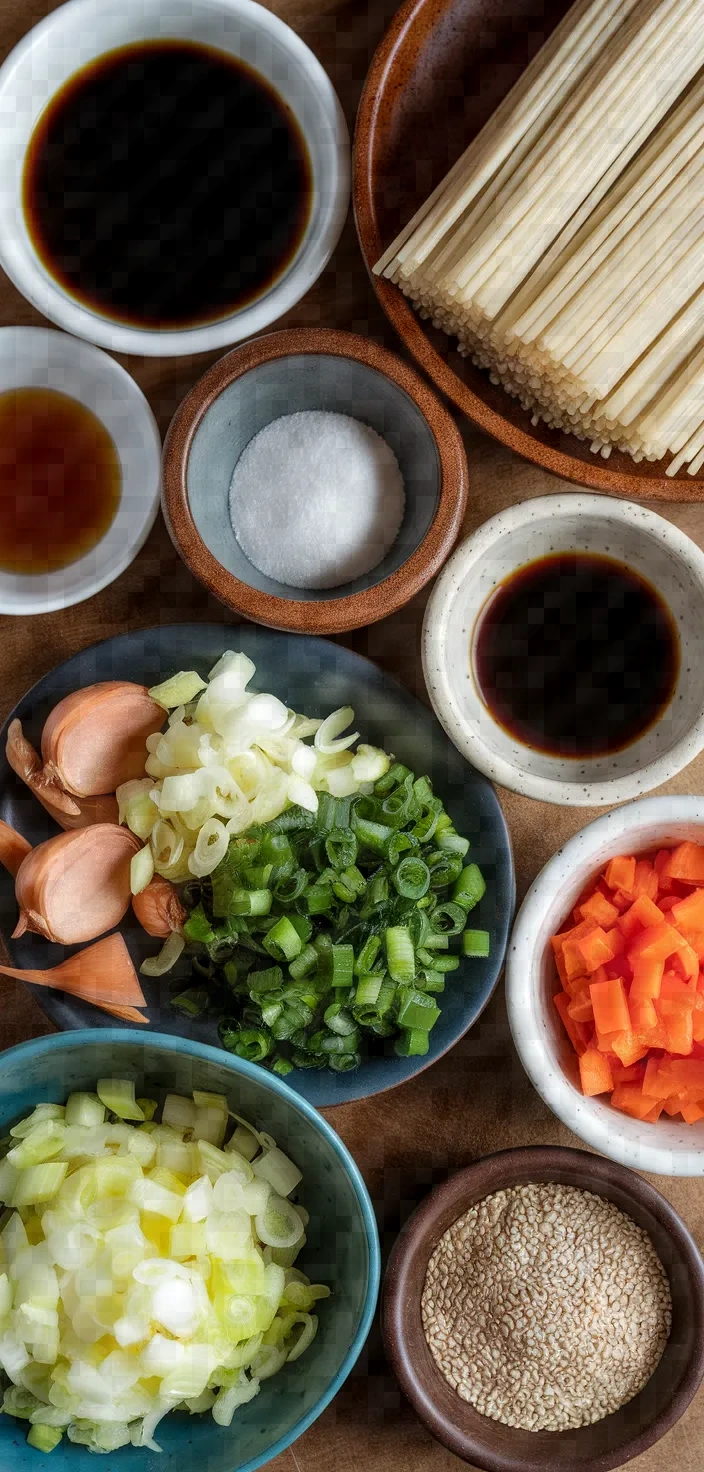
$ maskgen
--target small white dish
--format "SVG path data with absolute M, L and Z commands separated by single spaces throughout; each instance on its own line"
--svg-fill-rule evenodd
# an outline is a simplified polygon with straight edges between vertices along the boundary
M 119 504 L 113 522 L 95 546 L 75 561 L 49 574 L 17 574 L 0 571 L 0 613 L 15 615 L 47 613 L 79 603 L 106 587 L 129 566 L 149 534 L 159 509 L 161 474 L 161 440 L 154 416 L 142 392 L 126 370 L 104 352 L 66 334 L 42 328 L 10 327 L 0 329 L 0 393 L 23 387 L 50 387 L 80 402 L 94 413 L 110 434 L 119 457 L 122 484 Z
M 292 308 L 317 280 L 333 253 L 347 212 L 350 187 L 349 136 L 339 101 L 324 68 L 303 41 L 280 18 L 251 0 L 95 0 L 69 0 L 30 29 L 0 68 L 0 263 L 22 294 L 44 315 L 73 334 L 117 352 L 154 356 L 179 356 L 218 349 L 257 334 Z M 150 330 L 118 321 L 82 305 L 51 276 L 34 250 L 22 209 L 22 174 L 28 144 L 40 114 L 67 79 L 105 53 L 144 39 L 192 39 L 241 58 L 271 82 L 296 117 L 307 144 L 313 170 L 313 199 L 310 222 L 295 258 L 279 280 L 252 304 L 218 321 L 182 330 Z
M 422 637 L 423 668 L 431 704 L 451 740 L 471 762 L 494 781 L 527 796 L 559 804 L 579 806 L 609 805 L 635 798 L 670 779 L 704 748 L 704 554 L 687 536 L 663 518 L 639 505 L 586 492 L 527 500 L 491 518 L 453 553 L 436 585 L 427 606 Z M 672 700 L 657 722 L 639 738 L 621 751 L 591 758 L 561 758 L 538 752 L 521 743 L 495 721 L 482 698 L 472 668 L 472 653 L 477 620 L 498 585 L 523 565 L 550 554 L 577 551 L 605 554 L 635 569 L 660 591 L 676 622 L 680 643 L 680 672 Z
M 536 1090 L 556 1116 L 587 1144 L 618 1163 L 657 1174 L 680 1176 L 704 1176 L 704 1121 L 692 1127 L 663 1115 L 656 1123 L 637 1121 L 610 1106 L 608 1096 L 584 1097 L 579 1089 L 577 1060 L 552 1000 L 560 989 L 549 938 L 561 930 L 580 893 L 611 857 L 621 854 L 638 854 L 686 840 L 704 843 L 704 796 L 666 796 L 642 799 L 602 816 L 577 833 L 545 866 L 526 895 L 515 922 L 507 955 L 505 982 L 510 1026 L 518 1055 Z

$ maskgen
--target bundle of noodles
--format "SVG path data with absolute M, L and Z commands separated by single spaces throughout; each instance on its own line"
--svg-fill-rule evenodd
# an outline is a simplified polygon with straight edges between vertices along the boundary
M 685 462 L 695 474 L 704 461 L 704 75 L 704 0 L 581 0 L 570 11 L 489 122 L 374 268 L 399 284 L 425 317 L 459 340 L 460 351 L 491 373 L 538 421 L 573 432 L 606 458 L 615 445 L 639 460 L 674 456 L 666 471 L 672 476 Z

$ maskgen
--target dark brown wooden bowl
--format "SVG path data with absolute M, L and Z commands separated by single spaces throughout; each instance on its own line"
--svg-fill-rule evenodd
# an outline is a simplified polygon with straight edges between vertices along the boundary
M 406 0 L 395 16 L 374 57 L 360 102 L 354 143 L 353 196 L 360 245 L 369 270 L 481 128 L 567 10 L 571 0 Z M 629 456 L 614 450 L 608 462 L 590 452 L 588 446 L 573 436 L 533 425 L 521 406 L 456 351 L 452 341 L 420 318 L 398 288 L 385 278 L 371 276 L 379 301 L 404 343 L 437 386 L 477 425 L 530 461 L 563 478 L 605 492 L 636 498 L 687 501 L 704 500 L 704 476 L 691 477 L 684 468 L 674 479 L 664 475 L 666 461 L 636 464 Z
M 698 1249 L 683 1222 L 662 1195 L 636 1173 L 596 1155 L 569 1148 L 537 1147 L 507 1150 L 488 1157 L 457 1173 L 428 1196 L 404 1227 L 392 1251 L 383 1285 L 382 1324 L 386 1352 L 400 1386 L 431 1433 L 456 1455 L 489 1472 L 608 1472 L 643 1452 L 665 1434 L 682 1415 L 704 1377 L 704 1265 Z M 648 1232 L 668 1274 L 673 1304 L 672 1330 L 661 1361 L 644 1389 L 626 1405 L 600 1422 L 565 1433 L 529 1432 L 507 1427 L 481 1415 L 452 1389 L 435 1364 L 424 1338 L 420 1305 L 428 1261 L 441 1236 L 455 1220 L 477 1202 L 496 1191 L 533 1182 L 557 1182 L 589 1190 L 612 1201 Z
M 317 635 L 334 634 L 369 624 L 400 609 L 437 573 L 451 551 L 461 527 L 467 498 L 468 472 L 462 437 L 453 418 L 413 367 L 376 343 L 351 333 L 322 329 L 291 329 L 259 337 L 227 354 L 206 371 L 182 402 L 168 430 L 164 446 L 162 507 L 173 543 L 193 573 L 224 605 L 256 622 L 279 629 Z M 227 510 L 228 486 L 238 451 L 227 461 L 230 433 L 234 445 L 237 424 L 243 445 L 266 421 L 301 408 L 337 409 L 366 421 L 389 439 L 398 454 L 405 480 L 406 512 L 398 540 L 382 563 L 355 583 L 322 593 L 291 589 L 259 575 L 234 543 Z M 238 575 L 224 564 L 228 546 L 237 559 Z M 195 446 L 199 473 L 189 477 L 189 461 Z M 196 522 L 204 517 L 212 522 L 206 539 Z M 218 427 L 207 450 L 212 410 Z

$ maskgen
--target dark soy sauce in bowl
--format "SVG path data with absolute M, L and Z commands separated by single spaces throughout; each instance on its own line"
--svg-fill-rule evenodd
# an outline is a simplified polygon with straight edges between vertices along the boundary
M 71 77 L 51 100 L 35 127 L 25 161 L 23 181 L 24 211 L 32 243 L 46 269 L 73 297 L 102 315 L 144 328 L 181 329 L 221 319 L 256 300 L 287 272 L 305 236 L 312 203 L 312 171 L 306 142 L 290 109 L 265 78 L 234 56 L 190 41 L 144 41 L 107 53 Z
M 679 639 L 673 616 L 656 589 L 636 572 L 610 557 L 585 553 L 561 553 L 541 558 L 519 569 L 497 588 L 480 616 L 475 637 L 473 660 L 475 677 L 483 700 L 494 719 L 519 742 L 548 755 L 572 758 L 594 757 L 617 752 L 641 737 L 661 716 L 673 696 L 679 671 Z

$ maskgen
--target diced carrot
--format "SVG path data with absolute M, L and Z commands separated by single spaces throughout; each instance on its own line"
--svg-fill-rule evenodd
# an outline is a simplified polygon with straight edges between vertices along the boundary
M 614 1087 L 610 1064 L 607 1058 L 595 1048 L 590 1047 L 579 1058 L 580 1079 L 584 1095 L 589 1097 L 611 1091 Z
M 654 1100 L 668 1097 L 679 1088 L 671 1071 L 669 1054 L 662 1057 L 651 1055 L 647 1063 L 642 1087 L 644 1095 Z
M 704 884 L 704 847 L 689 841 L 685 841 L 672 850 L 668 871 L 671 878 L 694 884 Z
M 613 959 L 616 952 L 603 929 L 597 927 L 594 931 L 576 941 L 576 948 L 583 958 L 587 971 L 591 973 L 600 966 Z
M 637 1084 L 620 1084 L 615 1087 L 611 1095 L 611 1103 L 618 1109 L 637 1119 L 645 1120 L 653 1108 L 653 1100 L 643 1095 L 641 1087 Z
M 704 889 L 694 889 L 687 896 L 679 900 L 672 908 L 670 913 L 673 924 L 686 930 L 704 930 Z
M 692 929 L 678 924 L 679 932 L 683 939 L 694 951 L 699 958 L 700 962 L 704 961 L 704 931 Z
M 594 1014 L 588 985 L 586 985 L 569 1001 L 568 1010 L 569 1016 L 576 1022 L 584 1023 L 593 1022 Z
M 619 917 L 619 910 L 597 888 L 591 895 L 579 908 L 580 918 L 592 920 L 606 931 L 614 926 Z
M 664 1101 L 658 1101 L 648 1113 L 644 1117 L 644 1122 L 654 1123 L 659 1119 L 664 1107 Z
M 585 1024 L 577 1023 L 570 1017 L 567 1009 L 569 1004 L 567 996 L 563 992 L 556 995 L 553 1000 L 567 1034 L 575 1051 L 579 1055 L 585 1051 L 589 1043 L 591 1031 Z
M 637 935 L 630 944 L 628 955 L 632 965 L 638 957 L 665 960 L 676 951 L 681 943 L 681 937 L 671 924 L 663 923 L 646 928 Z
M 660 879 L 670 877 L 670 864 L 672 851 L 668 849 L 660 849 L 656 854 L 653 862 L 653 866 Z
M 592 1040 L 600 1052 L 609 1055 L 613 1054 L 612 1044 L 614 1039 L 620 1036 L 619 1032 L 600 1033 L 597 1029 L 592 1028 Z
M 589 987 L 594 1014 L 595 1025 L 600 1034 L 630 1031 L 630 1019 L 623 981 L 620 977 L 593 983 Z
M 663 913 L 648 895 L 641 894 L 620 917 L 617 923 L 618 927 L 626 938 L 630 939 L 640 929 L 661 924 L 664 918 Z
M 698 990 L 695 995 L 695 1000 L 692 1019 L 693 1025 L 693 1044 L 704 1043 L 704 995 Z
M 655 1027 L 648 1028 L 643 1028 L 643 1037 L 651 1049 L 660 1050 L 667 1050 L 668 1046 L 668 1037 L 664 1024 L 658 1016 Z
M 696 1123 L 704 1117 L 704 1108 L 700 1102 L 686 1102 L 682 1104 L 681 1111 L 683 1119 L 690 1125 Z
M 638 1082 L 642 1083 L 644 1076 L 644 1070 L 643 1063 L 639 1061 L 628 1066 L 620 1064 L 617 1066 L 612 1066 L 612 1076 L 615 1084 L 624 1083 Z
M 686 1091 L 690 1097 L 697 1099 L 704 1098 L 704 1060 L 691 1058 L 673 1058 L 669 1065 L 669 1070 L 674 1081 L 675 1087 Z
M 682 1112 L 683 1105 L 686 1105 L 686 1094 L 681 1091 L 671 1095 L 663 1101 L 663 1107 L 664 1111 L 669 1117 L 673 1117 Z
M 626 947 L 626 939 L 618 927 L 614 926 L 606 932 L 606 937 L 609 944 L 613 950 L 613 955 L 612 960 L 621 955 L 625 955 Z
M 658 877 L 649 861 L 643 859 L 636 862 L 635 875 L 632 890 L 635 897 L 645 896 L 655 902 L 658 892 Z
M 612 891 L 621 889 L 631 891 L 635 879 L 636 861 L 633 856 L 625 857 L 619 856 L 611 859 L 608 864 L 604 876 L 605 883 Z
M 551 942 L 553 949 L 556 953 L 563 948 L 565 942 L 578 940 L 581 936 L 586 935 L 596 928 L 596 922 L 590 920 L 586 920 L 574 924 L 564 931 L 557 934 L 551 937 Z
M 577 941 L 566 940 L 562 949 L 562 959 L 567 981 L 573 980 L 578 977 L 587 976 L 587 968 L 585 960 Z
M 675 893 L 665 894 L 661 892 L 658 897 L 657 902 L 657 906 L 664 915 L 668 915 L 671 911 L 672 907 L 677 904 L 681 896 Z
M 633 963 L 633 978 L 629 995 L 629 1002 L 651 1001 L 659 995 L 664 969 L 664 960 L 655 959 L 645 956 L 638 956 Z
M 684 941 L 672 959 L 671 964 L 672 969 L 683 977 L 692 987 L 696 988 L 700 968 L 698 956 L 688 942 Z
M 631 993 L 628 1000 L 629 1011 L 633 1028 L 644 1033 L 648 1032 L 657 1026 L 658 1018 L 653 1001 L 648 999 L 640 1000 L 634 1000 Z
M 680 1009 L 672 1014 L 663 1014 L 660 999 L 654 1004 L 665 1032 L 667 1049 L 671 1054 L 686 1055 L 692 1052 L 693 1038 L 693 1024 L 691 1011 Z
M 682 1010 L 692 1012 L 694 1008 L 696 999 L 696 991 L 671 968 L 663 974 L 659 996 L 660 1005 L 658 1009 L 663 1016 L 673 1015 Z
M 637 1063 L 649 1053 L 649 1045 L 644 1040 L 642 1034 L 630 1029 L 612 1036 L 611 1049 L 624 1067 Z

